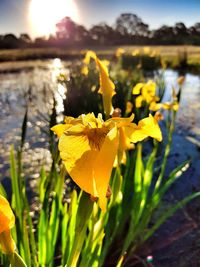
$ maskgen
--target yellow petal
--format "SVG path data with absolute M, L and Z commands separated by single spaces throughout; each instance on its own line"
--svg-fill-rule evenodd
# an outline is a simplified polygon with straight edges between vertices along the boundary
M 99 151 L 91 148 L 87 136 L 83 135 L 76 135 L 75 136 L 73 132 L 71 135 L 62 135 L 59 141 L 59 145 L 60 155 L 69 174 L 74 181 L 81 189 L 90 194 L 98 198 L 98 196 L 94 179 L 93 169 L 94 161 Z
M 5 231 L 9 230 L 10 229 L 14 226 L 15 222 L 15 218 L 10 206 L 9 202 L 2 196 L 0 194 L 0 234 Z
M 174 102 L 173 105 L 173 109 L 174 111 L 178 111 L 179 107 L 179 103 L 178 102 Z
M 162 134 L 160 128 L 156 119 L 150 114 L 148 118 L 143 119 L 139 121 L 138 126 L 138 127 L 142 129 L 143 132 L 147 134 L 147 136 L 149 136 L 158 140 L 158 141 L 162 141 Z
M 115 86 L 114 84 L 109 77 L 108 70 L 106 66 L 97 58 L 96 59 L 96 63 L 99 69 L 100 73 L 100 88 L 98 92 L 102 94 L 103 96 L 103 100 L 104 110 L 105 114 L 109 116 L 112 112 L 113 111 L 112 102 L 112 98 L 114 94 L 115 96 Z
M 156 93 L 156 84 L 150 80 L 151 81 L 149 81 L 143 86 L 142 91 L 142 95 L 147 103 L 150 103 L 152 101 L 152 97 L 154 97 Z
M 145 47 L 144 46 L 143 51 L 145 55 L 149 55 L 151 50 L 150 51 L 150 47 Z
M 133 106 L 132 102 L 128 101 L 127 100 L 126 107 L 126 114 L 128 114 L 132 112 Z
M 116 51 L 115 55 L 117 56 L 115 57 L 119 57 L 125 53 L 125 50 L 122 48 L 118 48 Z
M 88 50 L 90 51 L 87 51 L 85 56 L 84 61 L 83 59 L 84 64 L 89 65 L 90 61 L 91 58 L 95 59 L 96 57 L 96 55 L 94 51 Z
M 133 123 L 129 125 L 124 129 L 124 130 L 127 137 L 129 138 L 130 142 L 136 143 L 143 140 L 144 139 L 148 136 L 143 130 L 142 132 L 142 129 L 137 126 L 137 125 Z
M 106 198 L 106 194 L 108 187 L 111 174 L 114 162 L 117 152 L 118 147 L 118 143 L 117 128 L 115 127 L 109 132 L 101 149 L 100 150 L 96 160 L 94 164 L 94 171 L 96 187 L 98 193 L 99 199 L 99 204 L 102 210 L 105 211 L 106 209 L 106 205 L 107 201 Z
M 110 61 L 105 59 L 103 60 L 101 60 L 104 66 L 105 65 L 107 67 L 109 67 L 110 63 Z
M 137 85 L 136 83 L 136 87 L 135 85 L 132 90 L 132 94 L 136 95 L 139 94 L 140 94 L 141 90 L 144 85 L 144 83 L 138 83 Z
M 162 108 L 162 103 L 151 102 L 149 108 L 149 110 L 156 111 Z
M 136 50 L 133 50 L 132 54 L 131 52 L 132 56 L 139 56 L 140 54 L 140 50 L 138 49 L 134 49 Z
M 60 139 L 60 137 L 64 132 L 64 131 L 70 127 L 72 125 L 66 124 L 59 124 L 54 126 L 50 129 L 57 135 Z
M 0 235 L 0 243 L 1 249 L 4 254 L 12 254 L 15 250 L 15 243 L 13 239 L 12 238 L 10 230 L 9 230 L 2 232 Z
M 166 110 L 172 109 L 171 108 L 171 103 L 170 102 L 166 102 L 162 104 L 162 108 Z
M 131 114 L 131 116 L 127 118 L 115 117 L 112 118 L 106 121 L 106 124 L 109 124 L 111 122 L 117 123 L 116 124 L 118 128 L 119 128 L 130 124 L 133 120 L 135 116 L 134 114 Z
M 143 103 L 144 99 L 142 95 L 141 95 L 137 97 L 136 96 L 135 102 L 136 108 L 140 108 L 142 105 L 142 101 Z
M 97 58 L 96 57 L 96 61 L 98 68 L 99 66 L 100 76 L 100 87 L 99 91 L 100 93 L 108 95 L 108 94 L 113 96 L 115 93 L 115 86 L 114 84 L 109 77 L 108 70 L 106 66 L 104 65 L 102 61 Z
M 126 127 L 123 127 L 119 128 L 119 151 L 123 151 L 128 150 L 133 148 L 133 144 L 132 146 L 131 141 L 129 137 L 126 133 L 125 128 L 126 130 Z
M 87 66 L 83 66 L 81 70 L 81 73 L 86 76 L 88 75 L 89 70 Z
M 159 141 L 163 140 L 162 139 L 162 134 L 160 128 L 156 119 L 150 114 L 148 118 L 143 119 L 139 121 L 138 125 L 132 123 L 132 124 L 126 127 L 125 128 L 126 135 L 130 137 L 131 142 L 135 143 L 144 139 L 149 136 L 158 140 Z

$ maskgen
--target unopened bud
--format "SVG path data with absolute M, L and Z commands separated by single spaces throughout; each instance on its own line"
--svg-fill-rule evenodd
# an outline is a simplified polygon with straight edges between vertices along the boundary
M 154 116 L 154 119 L 155 117 L 156 121 L 160 121 L 164 119 L 164 117 L 162 113 L 158 111 L 157 111 Z
M 115 108 L 112 114 L 112 117 L 121 117 L 121 109 L 119 108 Z
M 185 80 L 185 77 L 184 76 L 180 76 L 177 80 L 178 85 L 182 86 Z

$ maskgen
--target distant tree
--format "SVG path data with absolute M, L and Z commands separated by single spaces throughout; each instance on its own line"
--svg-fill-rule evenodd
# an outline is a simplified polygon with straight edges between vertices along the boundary
M 34 46 L 37 47 L 46 47 L 47 45 L 47 41 L 45 37 L 37 37 L 36 39 L 35 37 Z
M 82 43 L 86 42 L 87 40 L 88 42 L 89 34 L 87 30 L 84 26 L 76 24 L 75 26 L 74 33 L 74 38 L 75 42 Z
M 149 28 L 148 24 L 145 24 L 137 15 L 129 13 L 125 13 L 123 14 L 122 14 L 117 18 L 115 28 L 117 32 L 124 36 L 147 36 L 149 33 Z
M 85 27 L 76 23 L 69 17 L 66 17 L 56 24 L 57 29 L 56 34 L 58 40 L 61 45 L 79 44 L 84 43 L 87 39 L 88 41 L 88 32 Z
M 97 25 L 95 25 L 89 30 L 89 34 L 92 41 L 97 44 L 104 44 L 102 45 L 109 44 L 115 44 L 116 36 L 116 31 L 110 26 L 105 23 L 101 23 Z M 118 37 L 119 39 L 119 36 Z
M 4 48 L 10 49 L 14 48 L 18 48 L 20 43 L 17 37 L 13 34 L 9 33 L 9 34 L 4 35 L 3 40 L 3 44 Z
M 179 22 L 175 24 L 174 29 L 174 33 L 177 35 L 187 35 L 187 29 L 184 23 L 180 22 Z
M 174 38 L 174 31 L 173 27 L 165 25 L 162 26 L 158 29 L 152 32 L 152 35 L 154 43 L 157 44 L 155 43 L 162 44 L 169 44 L 167 43 L 175 44 L 176 42 L 176 40 Z
M 61 20 L 61 21 L 56 24 L 57 29 L 56 34 L 58 39 L 68 39 L 73 40 L 74 38 L 74 34 L 76 26 L 76 24 L 70 17 L 66 17 Z
M 195 26 L 191 26 L 188 30 L 189 34 L 189 38 L 188 39 L 193 42 L 191 43 L 195 45 L 200 45 L 200 23 L 196 23 L 196 24 L 193 25 Z
M 31 41 L 32 41 L 30 37 L 27 33 L 24 33 L 20 34 L 20 35 L 19 39 L 24 42 L 27 43 L 31 43 Z
M 194 26 L 195 31 L 200 34 L 200 21 L 198 24 L 197 22 Z

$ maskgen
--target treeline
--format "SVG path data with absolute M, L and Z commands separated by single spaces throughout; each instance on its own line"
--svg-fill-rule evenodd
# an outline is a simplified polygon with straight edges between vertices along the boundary
M 26 48 L 41 47 L 54 47 L 79 46 L 81 47 L 93 45 L 97 46 L 108 45 L 200 45 L 200 23 L 197 23 L 193 26 L 187 28 L 184 23 L 180 22 L 177 23 L 173 26 L 164 25 L 155 30 L 150 30 L 149 25 L 143 22 L 137 15 L 129 13 L 124 13 L 119 16 L 112 27 L 104 23 L 92 26 L 89 30 L 82 25 L 75 23 L 71 18 L 67 17 L 63 18 L 56 26 L 57 30 L 55 35 L 52 35 L 47 38 L 42 37 L 32 40 L 29 35 L 25 33 L 17 37 L 13 34 L 0 35 L 0 49 Z

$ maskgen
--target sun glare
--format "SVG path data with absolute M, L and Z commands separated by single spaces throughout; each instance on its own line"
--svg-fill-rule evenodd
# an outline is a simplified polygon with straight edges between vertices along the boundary
M 77 22 L 78 20 L 78 12 L 77 7 L 73 0 L 31 0 L 29 8 L 29 16 L 33 35 L 37 36 L 39 35 L 43 35 L 47 36 L 50 34 L 54 34 L 56 30 L 56 26 L 55 26 L 57 22 L 66 16 L 70 17 Z

